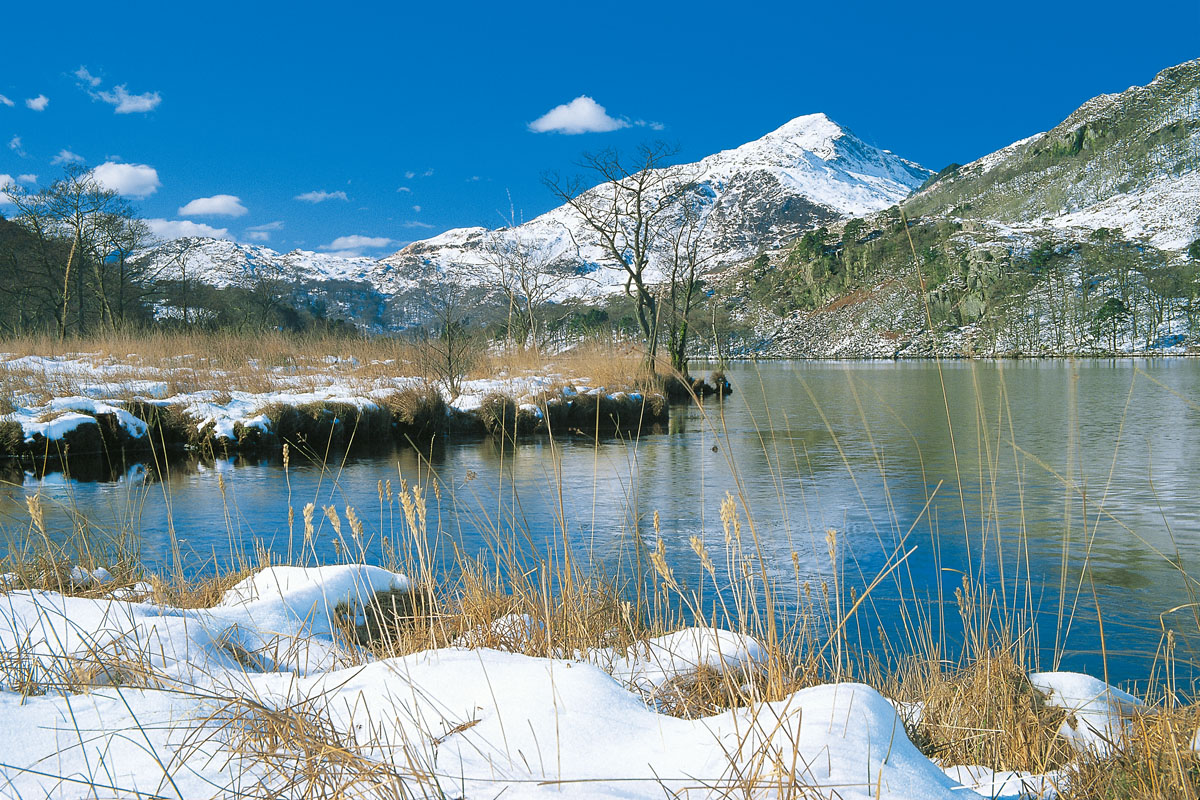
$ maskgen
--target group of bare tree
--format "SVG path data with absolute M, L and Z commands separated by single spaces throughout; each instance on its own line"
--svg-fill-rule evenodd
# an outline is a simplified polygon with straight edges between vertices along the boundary
M 686 168 L 669 164 L 677 150 L 661 142 L 640 146 L 632 158 L 610 149 L 584 155 L 581 163 L 586 175 L 567 178 L 552 173 L 544 181 L 555 197 L 571 208 L 587 232 L 589 249 L 577 241 L 579 253 L 594 252 L 600 262 L 624 271 L 626 295 L 634 301 L 637 323 L 644 340 L 647 364 L 653 371 L 657 364 L 660 346 L 665 342 L 671 370 L 686 377 L 691 317 L 699 292 L 701 273 L 710 254 L 702 247 L 707 219 L 705 198 Z M 599 178 L 600 184 L 590 189 L 587 184 Z
M 6 234 L 0 267 L 6 274 L 0 282 L 0 296 L 19 312 L 0 321 L 9 331 L 51 329 L 62 339 L 69 333 L 122 327 L 145 308 L 143 300 L 151 290 L 143 266 L 132 256 L 149 243 L 152 234 L 144 221 L 135 216 L 132 206 L 117 193 L 100 185 L 90 170 L 70 164 L 60 179 L 37 191 L 12 183 L 3 190 L 13 211 L 11 222 L 17 227 Z

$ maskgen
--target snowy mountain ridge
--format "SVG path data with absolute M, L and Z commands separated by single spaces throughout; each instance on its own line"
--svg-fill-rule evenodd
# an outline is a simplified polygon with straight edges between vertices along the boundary
M 821 113 L 798 117 L 759 139 L 688 164 L 666 167 L 664 192 L 692 184 L 699 199 L 704 228 L 701 238 L 702 257 L 709 270 L 719 269 L 779 245 L 806 229 L 838 219 L 879 211 L 903 200 L 932 173 L 915 163 L 869 145 Z M 380 261 L 391 268 L 380 274 L 381 285 L 392 292 L 391 277 L 443 275 L 456 283 L 473 284 L 486 279 L 488 237 L 518 239 L 558 269 L 575 274 L 564 279 L 560 292 L 564 296 L 590 296 L 619 290 L 626 278 L 622 267 L 609 261 L 596 236 L 569 205 L 561 206 L 515 228 L 490 231 L 480 227 L 453 229 L 430 239 L 416 242 Z M 604 183 L 583 194 L 593 196 L 604 189 Z M 651 280 L 658 278 L 652 265 Z
M 779 246 L 810 227 L 883 209 L 902 201 L 932 173 L 915 163 L 868 144 L 821 113 L 797 117 L 759 139 L 713 154 L 693 163 L 666 167 L 665 192 L 687 185 L 695 187 L 705 225 L 702 240 L 706 269 L 716 270 Z M 234 286 L 250 288 L 268 279 L 292 284 L 359 283 L 406 310 L 392 324 L 416 315 L 431 293 L 447 283 L 489 291 L 496 280 L 487 252 L 494 243 L 517 239 L 560 275 L 554 298 L 596 298 L 622 289 L 624 270 L 608 261 L 595 236 L 568 205 L 554 208 L 523 225 L 492 231 L 479 226 L 451 229 L 378 260 L 298 250 L 282 254 L 263 246 L 220 240 L 181 239 L 168 242 L 146 253 L 159 280 L 194 280 L 219 288 Z M 603 183 L 584 194 L 602 191 Z M 177 254 L 186 250 L 183 267 Z

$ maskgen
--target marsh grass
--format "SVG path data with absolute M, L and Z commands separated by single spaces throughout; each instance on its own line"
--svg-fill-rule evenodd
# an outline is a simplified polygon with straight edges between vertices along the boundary
M 736 465 L 731 464 L 733 489 L 720 504 L 720 537 L 691 539 L 691 564 L 668 558 L 656 513 L 651 528 L 627 531 L 635 554 L 630 561 L 607 566 L 573 546 L 563 508 L 552 536 L 539 548 L 518 521 L 496 512 L 486 553 L 476 556 L 459 551 L 437 504 L 456 489 L 430 468 L 412 480 L 379 481 L 379 526 L 371 532 L 357 509 L 309 503 L 288 518 L 301 536 L 287 563 L 318 564 L 316 537 L 333 535 L 340 561 L 377 561 L 412 578 L 411 591 L 378 593 L 362 607 L 340 606 L 335 613 L 342 642 L 364 662 L 448 646 L 486 647 L 540 657 L 583 659 L 600 652 L 638 652 L 651 638 L 693 624 L 745 633 L 763 642 L 767 656 L 756 666 L 721 670 L 703 667 L 642 693 L 647 703 L 661 713 L 692 719 L 782 699 L 799 689 L 834 681 L 866 681 L 900 704 L 910 737 L 930 757 L 945 765 L 983 765 L 992 769 L 1061 773 L 1060 798 L 1200 798 L 1200 768 L 1193 745 L 1200 717 L 1194 698 L 1176 686 L 1170 647 L 1155 664 L 1157 681 L 1142 692 L 1148 706 L 1132 715 L 1106 755 L 1077 752 L 1057 733 L 1069 715 L 1047 703 L 1026 676 L 1038 666 L 1039 633 L 1032 627 L 1028 595 L 1012 588 L 1033 585 L 1027 563 L 1012 565 L 1017 575 L 1004 598 L 973 564 L 953 602 L 930 611 L 911 588 L 905 536 L 889 551 L 877 575 L 856 574 L 854 554 L 835 528 L 824 532 L 829 564 L 819 578 L 805 573 L 794 559 L 790 581 L 769 565 Z M 382 797 L 446 797 L 426 744 L 355 739 L 316 700 L 284 705 L 233 694 L 211 698 L 212 713 L 190 725 L 184 751 L 204 752 L 217 745 L 265 790 L 311 797 L 340 797 L 365 790 Z M 3 590 L 38 589 L 95 598 L 142 583 L 141 599 L 179 608 L 211 608 L 232 585 L 256 569 L 281 561 L 264 547 L 207 570 L 177 568 L 160 576 L 141 567 L 133 527 L 108 537 L 76 515 L 66 542 L 49 535 L 39 500 L 29 500 L 29 526 L 11 541 L 3 567 L 13 575 Z M 48 671 L 21 649 L 3 655 L 0 677 L 24 694 L 88 692 L 94 685 L 163 686 L 137 644 L 126 642 Z M 759 732 L 749 731 L 738 749 L 757 754 L 700 787 L 712 796 L 824 797 L 795 778 L 777 752 L 754 750 Z M 867 650 L 851 632 L 859 629 L 881 586 L 897 587 L 907 647 L 881 636 L 882 648 Z M 438 406 L 427 392 L 397 393 L 386 404 L 419 431 Z M 107 568 L 115 578 L 104 585 L 71 582 L 72 567 Z M 494 404 L 500 447 L 511 440 L 512 401 Z M 995 532 L 984 532 L 972 553 L 976 559 L 1004 558 Z M 700 408 L 718 443 L 723 433 L 719 405 Z M 950 651 L 944 632 L 958 617 L 963 646 Z M 346 409 L 312 408 L 311 419 L 326 422 Z M 258 669 L 260 653 L 235 653 L 248 672 Z M 774 610 L 794 598 L 796 610 L 786 618 Z M 605 414 L 600 400 L 586 412 Z
M 216 389 L 262 393 L 285 388 L 296 391 L 327 385 L 330 376 L 363 381 L 423 375 L 419 343 L 399 337 L 355 338 L 317 335 L 307 336 L 268 331 L 252 336 L 222 333 L 189 333 L 109 334 L 95 338 L 60 341 L 52 337 L 7 338 L 0 346 L 8 359 L 30 356 L 76 360 L 104 369 L 104 382 L 121 394 L 135 395 L 145 379 L 163 382 L 166 396 Z M 659 379 L 645 373 L 645 360 L 635 348 L 611 342 L 589 341 L 562 353 L 546 354 L 533 350 L 480 347 L 464 379 L 482 379 L 527 374 L 559 374 L 576 379 L 585 378 L 593 384 L 648 390 L 657 386 Z M 94 376 L 79 377 L 33 364 L 9 366 L 0 371 L 0 398 L 30 396 L 46 398 L 84 394 L 86 386 L 97 382 Z

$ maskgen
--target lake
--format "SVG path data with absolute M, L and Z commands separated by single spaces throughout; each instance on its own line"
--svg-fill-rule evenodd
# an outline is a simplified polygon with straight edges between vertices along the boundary
M 192 569 L 210 568 L 260 541 L 280 556 L 301 550 L 301 507 L 312 501 L 320 528 L 311 548 L 320 559 L 340 558 L 323 506 L 354 507 L 363 522 L 367 558 L 380 558 L 382 537 L 398 527 L 399 508 L 380 499 L 381 482 L 440 480 L 440 498 L 430 496 L 430 526 L 440 526 L 439 551 L 444 564 L 454 549 L 488 559 L 499 538 L 537 552 L 569 545 L 610 571 L 629 570 L 633 555 L 660 541 L 680 581 L 704 581 L 691 538 L 700 536 L 721 573 L 725 544 L 720 505 L 728 492 L 736 497 L 745 540 L 753 539 L 770 578 L 778 582 L 779 616 L 798 614 L 804 582 L 840 587 L 844 603 L 854 602 L 881 572 L 895 566 L 869 593 L 848 630 L 862 647 L 879 648 L 881 635 L 902 651 L 907 645 L 898 605 L 927 614 L 951 659 L 963 640 L 954 595 L 966 576 L 995 596 L 996 619 L 1020 615 L 1035 622 L 1042 668 L 1076 669 L 1115 681 L 1145 680 L 1170 628 L 1178 634 L 1176 658 L 1184 675 L 1195 676 L 1200 662 L 1195 578 L 1200 571 L 1200 360 L 1160 359 L 907 362 L 775 362 L 729 366 L 734 396 L 696 408 L 675 407 L 669 428 L 640 438 L 538 437 L 511 443 L 471 440 L 440 443 L 422 456 L 410 449 L 328 462 L 293 451 L 287 471 L 278 459 L 187 460 L 161 469 L 133 464 L 119 480 L 87 482 L 29 474 L 0 492 L 0 519 L 11 542 L 28 535 L 25 495 L 41 491 L 54 535 L 65 536 L 78 512 L 99 528 L 136 530 L 143 559 L 154 567 L 171 565 L 173 536 Z M 837 567 L 827 541 L 834 530 Z M 288 505 L 296 515 L 289 535 Z

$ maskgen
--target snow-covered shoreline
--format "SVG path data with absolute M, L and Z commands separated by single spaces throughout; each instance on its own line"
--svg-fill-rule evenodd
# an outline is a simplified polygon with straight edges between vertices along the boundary
M 0 361 L 0 370 L 23 375 L 40 375 L 40 387 L 14 398 L 12 411 L 0 417 L 0 426 L 7 428 L 0 440 L 0 455 L 57 455 L 64 444 L 77 454 L 125 449 L 147 449 L 163 444 L 215 451 L 279 449 L 285 441 L 302 436 L 315 446 L 379 445 L 383 440 L 404 443 L 446 433 L 472 435 L 634 429 L 665 423 L 669 412 L 664 394 L 597 384 L 588 377 L 557 374 L 503 376 L 462 381 L 454 394 L 441 384 L 408 375 L 366 376 L 339 370 L 335 361 L 328 372 L 297 377 L 265 371 L 260 376 L 270 389 L 241 390 L 236 378 L 216 376 L 217 387 L 174 393 L 160 370 L 121 365 L 122 379 L 112 379 L 113 366 L 78 357 L 25 356 Z M 46 388 L 65 393 L 45 399 Z
M 693 720 L 660 714 L 649 690 L 702 668 L 725 672 L 763 663 L 765 648 L 751 637 L 718 629 L 688 628 L 625 650 L 607 648 L 543 658 L 461 644 L 381 660 L 337 634 L 339 616 L 368 602 L 375 592 L 409 590 L 408 577 L 379 567 L 346 564 L 311 568 L 269 566 L 231 587 L 212 608 L 187 609 L 155 604 L 144 595 L 69 597 L 52 591 L 10 590 L 0 596 L 0 677 L 0 796 L 74 797 L 98 789 L 117 797 L 299 797 L 316 785 L 340 786 L 347 797 L 534 797 L 659 797 L 665 791 L 706 797 L 744 788 L 768 797 L 803 786 L 825 797 L 874 798 L 1054 797 L 1063 775 L 998 772 L 979 766 L 940 767 L 911 742 L 897 705 L 866 684 L 842 683 L 807 687 L 775 702 L 759 702 Z M 1125 714 L 1140 701 L 1089 676 L 1062 672 L 1029 676 L 1048 702 L 1072 712 L 1063 733 L 1079 753 L 1101 753 L 1121 736 Z

